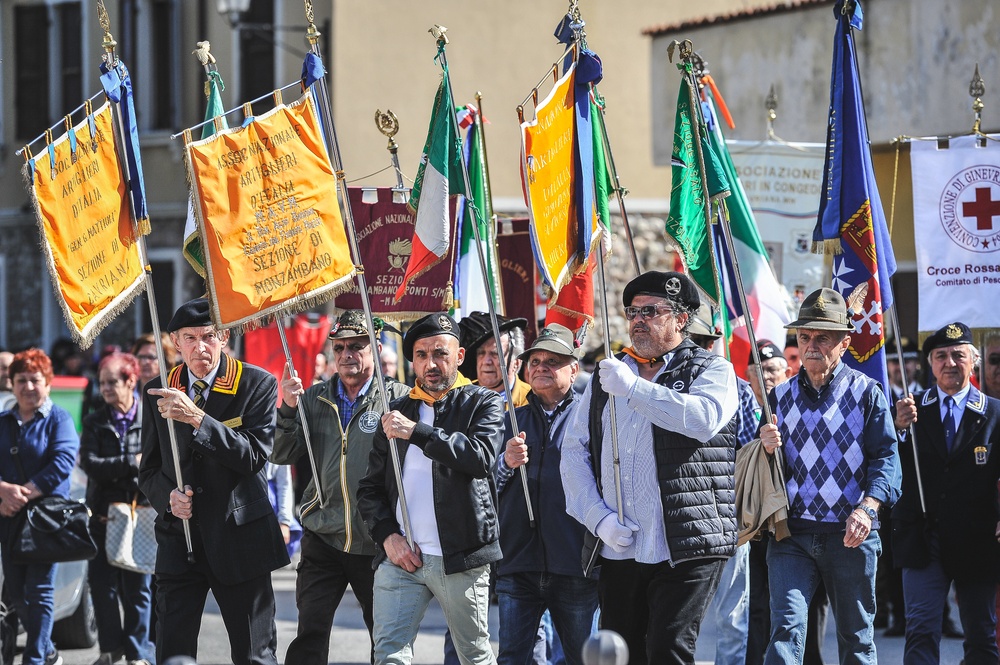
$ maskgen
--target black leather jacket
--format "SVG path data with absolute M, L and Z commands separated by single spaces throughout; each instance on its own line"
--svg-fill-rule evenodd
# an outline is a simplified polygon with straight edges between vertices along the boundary
M 466 385 L 452 390 L 434 405 L 434 426 L 419 422 L 420 401 L 407 396 L 390 402 L 390 410 L 396 410 L 417 424 L 409 441 L 396 440 L 401 469 L 406 454 L 423 454 L 432 460 L 433 498 L 446 574 L 461 572 L 497 561 L 501 557 L 497 511 L 497 493 L 492 471 L 503 434 L 503 403 L 498 393 L 473 385 Z M 389 535 L 402 532 L 395 513 L 398 494 L 386 435 L 380 423 L 375 434 L 366 476 L 359 482 L 358 507 L 378 551 L 373 564 L 376 568 L 387 557 L 382 544 Z M 418 498 L 407 496 L 411 506 Z
M 87 503 L 95 517 L 106 517 L 109 503 L 114 502 L 124 502 L 131 503 L 138 492 L 138 504 L 148 505 L 146 498 L 138 489 L 138 463 L 135 457 L 141 450 L 142 404 L 140 400 L 135 419 L 122 441 L 111 422 L 110 408 L 106 403 L 83 419 L 79 465 L 88 476 L 87 491 Z

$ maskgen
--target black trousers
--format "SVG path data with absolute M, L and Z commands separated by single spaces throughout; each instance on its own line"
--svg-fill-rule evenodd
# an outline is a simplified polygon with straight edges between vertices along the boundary
M 270 573 L 233 585 L 222 584 L 212 572 L 200 540 L 195 536 L 193 543 L 195 561 L 184 574 L 157 574 L 156 604 L 158 613 L 157 624 L 156 659 L 161 664 L 172 656 L 185 655 L 197 660 L 198 639 L 207 593 L 211 590 L 219 607 L 230 640 L 232 664 L 237 665 L 277 665 L 276 650 L 275 603 Z
M 361 606 L 363 618 L 371 640 L 373 629 L 373 594 L 374 572 L 372 568 L 373 556 L 349 554 L 328 545 L 318 536 L 306 529 L 301 540 L 301 551 L 296 583 L 296 603 L 298 610 L 297 634 L 288 647 L 285 662 L 300 665 L 324 665 L 328 664 L 330 637 L 335 613 L 349 584 Z M 373 639 L 371 658 L 374 664 L 374 644 Z
M 693 665 L 696 643 L 702 621 L 718 586 L 726 559 L 689 560 L 672 567 L 668 562 L 645 564 L 630 560 L 602 560 L 599 584 L 601 615 L 601 628 L 617 631 L 624 638 L 629 648 L 630 665 Z

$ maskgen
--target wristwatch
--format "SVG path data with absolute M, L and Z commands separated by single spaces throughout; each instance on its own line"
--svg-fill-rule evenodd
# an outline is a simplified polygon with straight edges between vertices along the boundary
M 873 530 L 879 528 L 878 512 L 873 508 L 865 504 L 859 504 L 855 509 L 859 509 L 869 516 L 871 520 Z

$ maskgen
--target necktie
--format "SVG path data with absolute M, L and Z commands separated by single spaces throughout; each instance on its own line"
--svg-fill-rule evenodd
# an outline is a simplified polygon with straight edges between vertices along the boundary
M 206 401 L 204 395 L 204 391 L 207 389 L 208 385 L 206 381 L 199 379 L 194 382 L 193 387 L 194 393 L 193 402 L 196 407 L 201 408 L 203 407 Z
M 947 450 L 950 452 L 955 438 L 956 432 L 955 424 L 952 409 L 955 404 L 953 397 L 949 395 L 944 397 L 944 403 L 947 408 L 947 412 L 944 421 L 944 433 Z

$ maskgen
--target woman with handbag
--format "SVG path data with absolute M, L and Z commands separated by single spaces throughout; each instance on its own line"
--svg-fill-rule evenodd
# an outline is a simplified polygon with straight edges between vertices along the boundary
M 149 638 L 151 599 L 150 587 L 151 575 L 114 566 L 109 561 L 109 551 L 116 552 L 118 543 L 108 543 L 108 533 L 122 533 L 108 529 L 110 504 L 125 504 L 133 511 L 149 504 L 138 488 L 138 469 L 141 456 L 141 402 L 136 392 L 140 369 L 138 360 L 131 354 L 117 352 L 105 357 L 98 366 L 99 386 L 105 405 L 85 418 L 83 425 L 80 466 L 88 475 L 87 501 L 92 511 L 91 531 L 99 550 L 89 567 L 90 588 L 96 614 L 101 655 L 94 665 L 112 665 L 124 659 L 131 665 L 148 665 L 154 660 L 154 649 Z
M 80 445 L 71 415 L 49 399 L 53 374 L 51 361 L 42 350 L 32 349 L 15 355 L 9 369 L 17 405 L 0 413 L 0 543 L 4 543 L 3 558 L 4 583 L 27 635 L 22 661 L 23 665 L 61 665 L 63 661 L 51 641 L 53 614 L 55 563 L 15 563 L 12 559 L 12 542 L 21 535 L 29 502 L 44 496 L 68 497 L 71 474 Z

